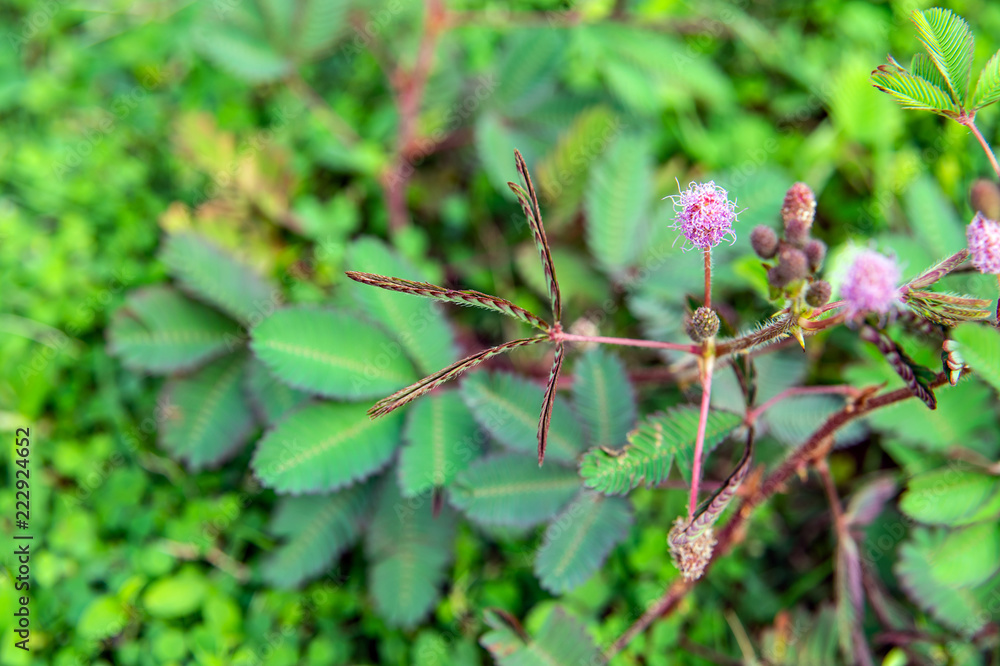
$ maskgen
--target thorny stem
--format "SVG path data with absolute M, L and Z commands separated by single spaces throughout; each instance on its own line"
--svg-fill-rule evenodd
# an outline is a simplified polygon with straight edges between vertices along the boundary
M 747 414 L 745 421 L 746 425 L 753 425 L 763 412 L 781 400 L 798 395 L 821 394 L 840 394 L 850 396 L 856 396 L 861 392 L 857 389 L 848 385 L 822 385 L 820 386 L 794 387 L 784 390 Z
M 689 521 L 693 519 L 697 504 L 701 472 L 703 452 L 711 394 L 711 389 L 714 365 L 714 357 L 709 347 L 704 362 L 704 370 L 702 374 L 702 395 L 692 468 L 692 476 L 688 510 L 688 517 Z
M 728 552 L 743 539 L 745 525 L 754 509 L 782 489 L 788 481 L 820 455 L 824 454 L 832 444 L 832 436 L 844 425 L 879 408 L 909 399 L 914 396 L 907 387 L 903 387 L 875 397 L 858 404 L 852 404 L 833 414 L 761 484 L 745 497 L 728 522 L 718 534 L 717 542 L 710 564 Z M 643 632 L 658 618 L 669 614 L 694 586 L 696 582 L 679 577 L 665 591 L 603 654 L 607 661 L 627 646 L 630 641 Z M 948 383 L 947 373 L 939 373 L 930 385 L 932 389 Z
M 638 339 L 596 336 L 573 334 L 560 331 L 555 331 L 550 334 L 550 339 L 554 341 L 577 342 L 587 342 L 616 345 L 682 351 L 695 354 L 700 352 L 700 347 L 696 345 L 644 340 Z

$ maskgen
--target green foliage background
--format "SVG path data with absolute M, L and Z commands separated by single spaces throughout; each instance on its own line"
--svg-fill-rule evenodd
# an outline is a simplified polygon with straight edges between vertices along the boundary
M 964 128 L 936 116 L 906 112 L 870 86 L 869 73 L 887 54 L 918 50 L 905 2 L 487 2 L 448 0 L 458 23 L 441 34 L 414 128 L 405 224 L 392 227 L 385 194 L 398 144 L 392 73 L 414 66 L 424 14 L 419 2 L 300 2 L 287 22 L 278 3 L 231 0 L 67 3 L 14 0 L 0 6 L 0 360 L 0 418 L 5 432 L 32 427 L 32 654 L 13 649 L 13 581 L 0 578 L 0 664 L 478 664 L 492 661 L 483 645 L 511 646 L 522 640 L 493 606 L 523 621 L 532 641 L 519 653 L 527 664 L 554 650 L 574 663 L 609 645 L 677 575 L 664 541 L 687 493 L 611 478 L 586 484 L 627 498 L 582 492 L 573 461 L 589 446 L 615 446 L 641 417 L 688 402 L 675 385 L 650 381 L 665 359 L 641 352 L 572 352 L 566 367 L 577 383 L 557 403 L 543 482 L 529 493 L 509 483 L 533 468 L 534 422 L 549 358 L 526 348 L 376 424 L 364 414 L 371 402 L 469 352 L 524 334 L 519 323 L 479 309 L 442 308 L 349 282 L 342 272 L 353 269 L 482 290 L 544 314 L 545 281 L 519 207 L 507 188 L 518 147 L 536 176 L 569 322 L 585 319 L 605 333 L 678 339 L 685 297 L 701 284 L 700 261 L 675 249 L 668 195 L 690 180 L 714 178 L 740 200 L 739 241 L 717 253 L 718 301 L 744 326 L 770 314 L 764 273 L 745 240 L 754 224 L 775 222 L 784 191 L 795 180 L 807 181 L 819 198 L 816 236 L 829 243 L 831 281 L 853 241 L 896 252 L 907 275 L 964 246 L 968 186 L 990 166 Z M 885 587 L 886 613 L 926 635 L 907 649 L 874 643 L 885 663 L 996 663 L 1000 492 L 996 478 L 954 461 L 996 461 L 1000 448 L 995 372 L 992 385 L 973 379 L 940 391 L 937 412 L 911 400 L 843 432 L 832 470 L 857 522 L 857 544 Z M 706 664 L 758 654 L 769 663 L 840 663 L 837 552 L 821 487 L 812 479 L 760 508 L 743 545 L 719 562 L 677 612 L 631 643 L 615 664 Z M 878 354 L 841 328 L 799 353 L 780 353 L 761 363 L 761 402 L 797 382 L 900 383 Z M 842 402 L 819 396 L 769 412 L 757 462 L 773 465 Z M 977 68 L 1000 47 L 1000 5 L 949 3 L 974 26 Z M 967 274 L 947 286 L 995 300 L 997 282 Z M 726 443 L 709 460 L 709 477 L 722 479 L 739 454 Z M 714 406 L 738 410 L 738 388 L 720 375 Z M 991 106 L 976 118 L 988 140 L 1000 140 L 997 110 Z M 281 446 L 290 441 L 314 445 L 318 457 L 297 459 Z M 441 516 L 429 515 L 433 487 L 448 487 Z M 912 343 L 915 360 L 938 368 L 935 350 Z M 863 623 L 870 640 L 885 624 L 869 608 Z M 969 363 L 996 368 L 997 349 Z M 1 461 L 13 485 L 13 452 Z M 678 455 L 673 481 L 689 473 Z

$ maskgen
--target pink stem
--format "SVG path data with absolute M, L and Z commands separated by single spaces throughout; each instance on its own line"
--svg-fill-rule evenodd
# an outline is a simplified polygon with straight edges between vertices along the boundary
M 714 357 L 708 357 L 705 362 L 705 371 L 702 377 L 702 385 L 703 389 L 699 419 L 692 469 L 692 478 L 689 502 L 689 521 L 693 519 L 696 508 L 701 475 L 701 471 L 703 452 L 711 394 L 711 389 L 714 366 Z
M 974 117 L 970 117 L 965 121 L 958 121 L 962 124 L 969 128 L 971 132 L 975 135 L 987 156 L 996 174 L 1000 179 L 1000 166 L 991 148 L 974 122 Z
M 817 315 L 822 314 L 828 311 L 842 307 L 845 305 L 845 301 L 839 300 L 825 305 L 819 308 L 813 310 L 813 315 Z
M 579 342 L 590 342 L 615 345 L 684 351 L 690 353 L 700 353 L 700 347 L 696 345 L 624 338 L 582 335 L 567 333 L 559 331 L 551 333 L 551 340 L 556 341 Z
M 793 387 L 781 392 L 747 414 L 745 421 L 748 425 L 754 424 L 761 414 L 778 402 L 789 397 L 798 395 L 821 394 L 839 394 L 852 396 L 860 392 L 855 388 L 848 385 L 827 385 L 825 386 Z
M 704 307 L 711 308 L 711 249 L 704 249 Z

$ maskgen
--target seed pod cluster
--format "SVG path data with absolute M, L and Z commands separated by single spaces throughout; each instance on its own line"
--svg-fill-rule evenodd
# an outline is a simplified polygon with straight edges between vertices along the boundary
M 790 187 L 785 196 L 781 210 L 784 234 L 780 237 L 773 229 L 763 224 L 753 229 L 750 236 L 751 244 L 756 254 L 763 259 L 773 261 L 766 264 L 768 284 L 775 290 L 788 290 L 798 295 L 805 281 L 813 282 L 813 278 L 821 269 L 828 249 L 823 242 L 810 236 L 815 217 L 816 203 L 815 195 L 805 183 L 797 182 Z M 807 292 L 807 303 L 817 302 L 821 305 L 829 299 L 829 285 L 825 288 L 819 286 L 811 295 Z

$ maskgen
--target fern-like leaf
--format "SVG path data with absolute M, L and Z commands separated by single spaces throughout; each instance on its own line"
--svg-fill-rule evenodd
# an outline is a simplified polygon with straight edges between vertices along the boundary
M 489 610 L 484 617 L 491 628 L 479 641 L 490 652 L 499 666 L 551 666 L 555 664 L 604 664 L 605 660 L 594 644 L 584 626 L 557 607 L 549 614 L 537 635 L 532 639 L 523 636 L 523 629 L 504 613 Z
M 383 284 L 378 284 L 383 289 L 349 289 L 349 296 L 365 316 L 380 326 L 402 346 L 406 353 L 413 361 L 420 374 L 426 374 L 454 362 L 460 357 L 453 331 L 446 318 L 440 316 L 433 305 L 398 292 Z M 352 243 L 348 250 L 347 259 L 350 264 L 365 268 L 379 275 L 397 275 L 402 274 L 422 277 L 421 273 L 407 261 L 383 242 L 372 237 L 364 237 Z
M 692 406 L 683 406 L 649 416 L 628 436 L 629 444 L 621 450 L 592 449 L 585 454 L 580 467 L 580 473 L 587 486 L 606 494 L 623 494 L 643 484 L 650 486 L 666 480 L 675 461 L 682 474 L 689 478 L 700 411 Z M 706 452 L 710 450 L 741 423 L 741 417 L 733 413 L 714 410 L 709 413 L 705 439 Z
M 393 417 L 377 421 L 370 421 L 362 404 L 321 403 L 305 407 L 288 415 L 259 441 L 250 466 L 263 485 L 280 493 L 317 493 L 335 490 L 369 477 L 387 464 L 399 444 L 402 419 Z
M 990 58 L 980 75 L 970 103 L 970 110 L 974 111 L 994 103 L 1000 99 L 1000 50 Z
M 618 357 L 600 348 L 585 353 L 575 364 L 572 389 L 575 406 L 591 446 L 600 447 L 618 447 L 624 444 L 626 435 L 635 424 L 636 418 L 635 395 L 622 362 Z
M 515 161 L 517 170 L 523 183 L 523 187 L 508 181 L 508 187 L 514 192 L 525 214 L 543 265 L 548 287 L 554 322 L 558 323 L 561 319 L 561 299 L 558 281 L 544 228 L 539 203 L 526 164 L 520 152 L 515 149 Z
M 554 594 L 564 593 L 584 583 L 599 569 L 612 549 L 627 537 L 632 520 L 631 506 L 625 498 L 609 498 L 591 491 L 586 491 L 578 497 L 551 522 L 546 530 L 543 543 L 536 556 L 534 570 L 542 586 Z
M 539 343 L 547 339 L 545 335 L 515 340 L 482 351 L 460 360 L 445 368 L 424 378 L 413 384 L 381 400 L 371 407 L 368 412 L 372 419 L 385 415 L 406 404 L 446 382 L 456 378 L 465 372 L 496 356 L 510 351 L 518 347 Z
M 1000 515 L 1000 484 L 995 476 L 979 472 L 942 468 L 920 474 L 910 480 L 900 500 L 900 510 L 913 520 L 930 525 L 960 526 L 981 522 L 996 522 Z
M 644 242 L 648 203 L 652 195 L 653 165 L 648 141 L 637 135 L 623 135 L 616 140 L 592 169 L 591 178 L 585 197 L 586 225 L 586 239 L 588 248 L 604 271 L 615 277 L 622 275 L 627 269 L 635 264 Z
M 897 99 L 904 109 L 927 110 L 944 114 L 958 112 L 948 93 L 922 78 L 914 76 L 902 69 L 893 65 L 881 65 L 871 73 L 872 84 L 878 89 L 891 95 Z
M 398 468 L 398 477 L 402 494 L 406 497 L 417 496 L 432 489 L 448 486 L 456 475 L 465 469 L 471 461 L 478 457 L 483 437 L 470 411 L 456 391 L 430 396 L 416 405 L 408 415 L 403 435 L 406 444 L 401 451 Z
M 246 443 L 254 424 L 253 414 L 244 396 L 242 388 L 247 359 L 246 353 L 241 353 L 216 360 L 190 375 L 170 380 L 164 386 L 164 420 L 159 433 L 161 446 L 175 457 L 184 460 L 192 470 L 217 465 L 232 455 Z
M 507 315 L 544 331 L 549 331 L 549 324 L 530 312 L 504 299 L 473 290 L 453 290 L 428 283 L 347 270 L 346 275 L 354 281 L 384 289 L 423 297 L 464 306 L 477 307 Z
M 573 470 L 558 466 L 539 467 L 531 460 L 519 455 L 505 454 L 481 459 L 460 474 L 450 487 L 451 503 L 461 510 L 473 521 L 489 525 L 508 525 L 531 526 L 552 518 L 581 488 L 580 480 Z
M 536 383 L 506 372 L 483 372 L 462 381 L 461 394 L 479 424 L 500 444 L 512 450 L 525 453 L 537 453 L 537 409 L 543 398 L 543 389 Z M 584 435 L 579 423 L 568 401 L 556 395 L 548 436 L 547 457 L 559 463 L 574 463 L 584 447 Z
M 540 418 L 538 423 L 537 438 L 538 446 L 537 453 L 539 467 L 543 464 L 551 418 L 553 410 L 558 380 L 565 354 L 565 347 L 561 341 L 555 344 L 553 363 L 543 396 Z
M 237 338 L 238 329 L 234 323 L 206 306 L 192 301 L 167 287 L 151 287 L 130 292 L 124 305 L 113 314 L 107 334 L 109 353 L 120 358 L 125 366 L 133 370 L 161 373 L 190 369 L 242 345 Z
M 279 587 L 295 587 L 331 566 L 338 556 L 355 542 L 359 535 L 363 517 L 369 505 L 371 490 L 368 485 L 361 484 L 334 494 L 282 498 L 272 515 L 269 532 L 285 541 L 262 563 L 262 575 L 265 581 Z
M 251 347 L 256 356 L 263 361 L 270 371 L 289 386 L 323 396 L 347 399 L 369 398 L 383 394 L 402 383 L 412 381 L 416 374 L 397 343 L 378 328 L 346 312 L 321 309 L 310 306 L 296 306 L 280 310 L 253 329 Z
M 911 15 L 917 29 L 918 37 L 928 51 L 928 55 L 941 74 L 947 85 L 955 105 L 960 108 L 964 107 L 968 91 L 968 86 L 973 56 L 973 36 L 968 24 L 960 17 L 947 9 L 933 8 L 924 11 L 914 10 Z
M 373 598 L 376 611 L 391 626 L 407 628 L 415 626 L 432 608 L 440 594 L 440 587 L 446 579 L 446 569 L 454 549 L 452 545 L 457 521 L 456 512 L 445 506 L 436 517 L 432 515 L 430 503 L 404 499 L 400 494 L 398 486 L 392 478 L 386 478 L 382 484 L 373 519 L 365 540 L 365 549 L 368 561 L 368 588 Z
M 251 268 L 238 261 L 230 254 L 199 235 L 188 232 L 170 234 L 164 243 L 160 258 L 183 290 L 228 314 L 244 325 L 253 325 L 272 313 L 282 302 L 281 291 Z

